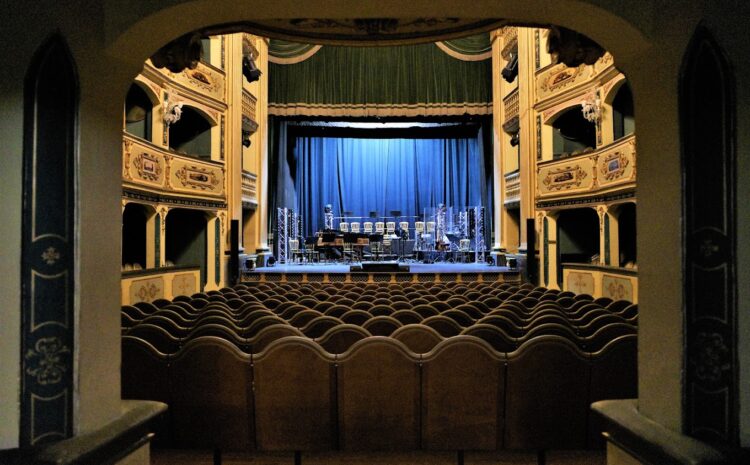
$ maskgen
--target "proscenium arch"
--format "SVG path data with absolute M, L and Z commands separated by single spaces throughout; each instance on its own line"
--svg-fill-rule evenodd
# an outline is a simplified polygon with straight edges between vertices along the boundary
M 432 17 L 437 10 L 442 16 L 463 17 L 469 10 L 474 18 L 507 18 L 514 24 L 557 24 L 583 33 L 595 40 L 616 57 L 618 68 L 629 77 L 637 103 L 636 110 L 644 125 L 662 124 L 663 138 L 639 137 L 639 154 L 654 154 L 639 159 L 639 184 L 643 184 L 644 199 L 657 192 L 666 201 L 678 203 L 681 193 L 670 172 L 666 183 L 654 179 L 664 175 L 656 166 L 666 161 L 673 172 L 677 141 L 677 122 L 673 114 L 677 99 L 673 89 L 664 84 L 653 89 L 642 71 L 644 58 L 668 65 L 660 69 L 659 78 L 677 77 L 669 58 L 663 59 L 657 55 L 662 34 L 648 18 L 655 17 L 654 4 L 650 3 L 643 8 L 627 8 L 618 3 L 610 5 L 602 0 L 531 0 L 522 4 L 481 0 L 471 3 L 471 10 L 465 9 L 468 2 L 415 0 L 407 5 L 395 0 L 358 4 L 353 8 L 351 2 L 340 0 L 332 2 L 315 0 L 301 4 L 288 0 L 264 0 L 241 4 L 227 0 L 171 1 L 169 5 L 147 5 L 123 15 L 117 1 L 106 0 L 103 6 L 108 21 L 104 26 L 104 51 L 118 66 L 112 71 L 112 81 L 121 92 L 110 97 L 123 101 L 128 84 L 142 68 L 143 61 L 168 42 L 186 33 L 215 25 L 262 18 L 317 17 L 339 18 L 364 17 L 379 18 Z M 668 356 L 665 364 L 652 363 L 639 367 L 639 405 L 653 420 L 679 431 L 681 424 L 673 412 L 680 410 L 680 368 Z M 666 300 L 670 305 L 682 302 L 673 287 L 682 285 L 681 277 L 672 278 L 656 274 L 656 268 L 662 265 L 678 271 L 681 256 L 671 248 L 671 242 L 680 229 L 671 216 L 660 228 L 651 248 L 669 250 L 666 260 L 644 259 L 642 269 L 652 272 L 654 284 L 641 286 L 644 307 L 650 295 L 651 305 L 655 305 L 656 287 L 667 284 Z M 654 340 L 667 322 L 674 323 L 679 315 L 662 309 L 643 316 L 641 331 Z M 661 218 L 655 200 L 643 202 L 638 214 L 648 219 L 638 224 L 657 224 Z M 677 329 L 674 334 L 660 335 L 670 357 L 680 357 L 681 335 Z M 672 26 L 674 48 L 681 48 L 687 41 L 688 33 L 677 32 Z M 658 104 L 648 108 L 644 102 L 656 95 Z M 654 70 L 656 66 L 648 65 L 647 69 Z M 665 155 L 657 160 L 656 154 Z M 631 79 L 629 68 L 634 71 Z

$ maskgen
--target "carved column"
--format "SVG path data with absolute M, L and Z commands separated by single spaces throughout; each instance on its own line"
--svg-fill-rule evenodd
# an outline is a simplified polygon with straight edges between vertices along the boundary
M 535 114 L 533 110 L 534 102 L 535 63 L 534 38 L 533 28 L 518 28 L 518 52 L 519 56 L 518 71 L 518 83 L 528 83 L 519 87 L 519 104 L 520 166 L 520 227 L 521 235 L 519 248 L 525 251 L 527 234 L 526 227 L 526 218 L 533 218 L 535 209 L 534 198 L 535 177 L 533 171 L 535 166 L 536 134 L 536 127 Z

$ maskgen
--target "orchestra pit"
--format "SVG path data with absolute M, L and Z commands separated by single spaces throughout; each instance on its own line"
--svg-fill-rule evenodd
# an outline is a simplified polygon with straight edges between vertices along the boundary
M 0 463 L 164 465 L 186 464 L 595 465 L 750 463 L 748 320 L 741 312 L 739 277 L 748 266 L 739 211 L 747 209 L 736 194 L 748 183 L 737 175 L 740 120 L 735 85 L 746 70 L 736 61 L 746 50 L 718 30 L 735 30 L 750 16 L 692 0 L 687 12 L 649 0 L 651 23 L 618 6 L 592 1 L 530 1 L 526 8 L 489 2 L 420 2 L 397 8 L 321 2 L 172 2 L 167 6 L 136 0 L 130 9 L 100 1 L 87 26 L 69 19 L 70 14 L 52 6 L 32 32 L 12 31 L 33 41 L 19 91 L 8 91 L 23 103 L 18 174 L 18 248 L 17 316 L 4 313 L 3 378 Z

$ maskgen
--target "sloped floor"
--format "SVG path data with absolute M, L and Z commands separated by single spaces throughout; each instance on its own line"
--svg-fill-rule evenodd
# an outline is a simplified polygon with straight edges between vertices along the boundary
M 302 453 L 302 465 L 454 465 L 458 464 L 456 452 L 341 452 Z M 503 451 L 499 452 L 465 452 L 464 465 L 537 465 L 536 454 L 532 452 L 520 452 Z M 214 465 L 213 453 L 209 451 L 197 451 L 152 449 L 151 465 Z M 222 465 L 294 465 L 294 455 L 291 453 L 223 453 Z M 604 451 L 590 451 L 551 451 L 547 453 L 547 465 L 606 465 L 606 455 Z

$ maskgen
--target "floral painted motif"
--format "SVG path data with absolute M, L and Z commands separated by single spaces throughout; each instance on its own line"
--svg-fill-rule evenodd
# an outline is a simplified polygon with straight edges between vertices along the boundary
M 34 349 L 29 349 L 25 356 L 28 364 L 26 371 L 28 375 L 36 377 L 37 382 L 41 385 L 45 385 L 56 384 L 60 382 L 66 369 L 66 364 L 63 359 L 70 353 L 68 347 L 63 344 L 59 338 L 55 337 L 41 338 L 36 342 Z

